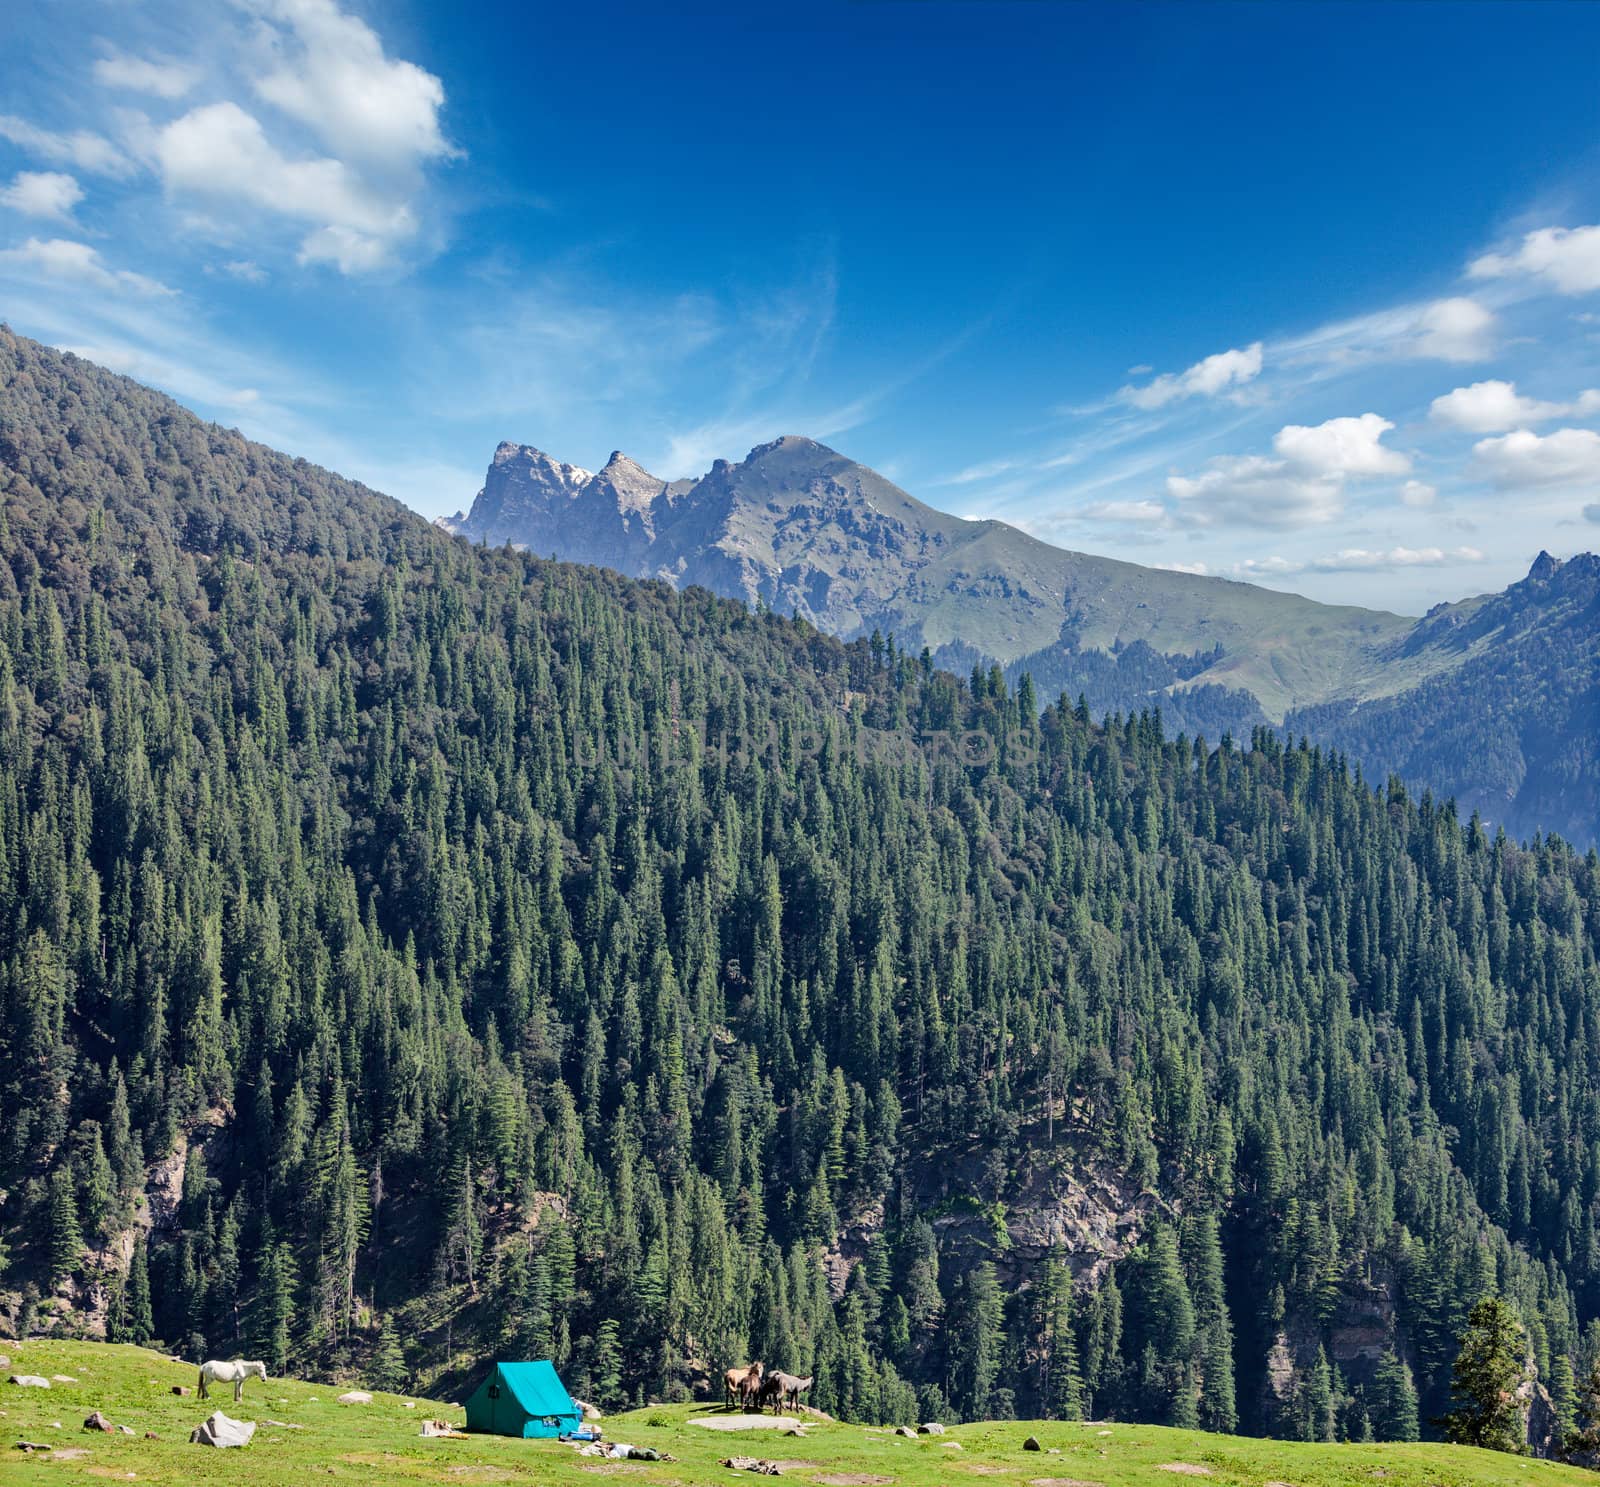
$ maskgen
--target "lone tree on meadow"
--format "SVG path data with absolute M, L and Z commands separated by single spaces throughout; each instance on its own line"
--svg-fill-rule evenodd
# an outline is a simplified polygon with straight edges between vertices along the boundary
M 1517 1392 L 1526 1376 L 1527 1336 L 1517 1312 L 1502 1298 L 1487 1296 L 1478 1301 L 1469 1313 L 1467 1326 L 1459 1339 L 1460 1349 L 1452 1371 L 1452 1394 L 1459 1404 L 1439 1422 L 1448 1440 L 1454 1443 L 1517 1454 L 1526 1451 L 1525 1430 Z

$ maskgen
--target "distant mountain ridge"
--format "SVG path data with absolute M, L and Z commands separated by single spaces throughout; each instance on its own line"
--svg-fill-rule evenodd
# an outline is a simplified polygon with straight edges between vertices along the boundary
M 1001 665 L 1013 679 L 1027 671 L 1041 700 L 1083 693 L 1095 714 L 1160 707 L 1171 731 L 1245 736 L 1263 722 L 1306 733 L 1346 750 L 1369 770 L 1456 797 L 1512 831 L 1557 830 L 1583 843 L 1600 836 L 1600 763 L 1593 740 L 1600 662 L 1592 604 L 1594 558 L 1584 555 L 1564 564 L 1542 553 L 1527 579 L 1504 593 L 1437 607 L 1422 619 L 1317 601 L 1225 579 L 1171 572 L 1055 547 L 997 520 L 970 521 L 928 506 L 878 473 L 813 440 L 791 435 L 758 446 L 742 461 L 717 460 L 703 478 L 666 481 L 617 451 L 598 473 L 560 461 L 532 445 L 501 443 L 471 509 L 439 523 L 460 536 L 717 592 L 802 618 L 845 639 L 879 630 L 955 669 Z
M 743 462 L 717 460 L 704 478 L 666 482 L 618 452 L 598 474 L 559 461 L 530 445 L 500 444 L 472 510 L 440 523 L 460 535 L 684 585 L 693 583 L 803 618 L 846 639 L 878 628 L 912 649 L 926 645 L 938 660 L 1047 664 L 1057 649 L 1113 653 L 1141 643 L 1163 656 L 1212 658 L 1185 683 L 1218 685 L 1256 699 L 1265 717 L 1278 720 L 1288 708 L 1356 691 L 1374 650 L 1404 633 L 1412 622 L 1398 615 L 1315 602 L 1242 583 L 1154 569 L 1052 546 L 998 520 L 969 521 L 928 506 L 872 470 L 811 439 L 789 436 L 756 447 Z
M 1525 578 L 1502 592 L 1437 607 L 1415 624 L 1394 650 L 1398 666 L 1423 658 L 1432 660 L 1431 675 L 1404 689 L 1368 698 L 1339 700 L 1291 712 L 1285 726 L 1337 747 L 1365 765 L 1454 795 L 1463 813 L 1474 810 L 1525 835 L 1534 830 L 1553 831 L 1582 844 L 1600 838 L 1600 557 L 1584 553 L 1562 562 L 1541 551 Z

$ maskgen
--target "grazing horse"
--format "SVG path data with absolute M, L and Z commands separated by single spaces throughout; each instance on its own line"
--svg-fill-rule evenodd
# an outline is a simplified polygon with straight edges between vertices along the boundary
M 235 1360 L 229 1361 L 209 1360 L 200 1366 L 198 1393 L 201 1399 L 209 1398 L 208 1384 L 212 1382 L 233 1383 L 235 1404 L 240 1401 L 244 1382 L 252 1375 L 266 1381 L 267 1371 L 264 1362 Z
M 727 1408 L 733 1409 L 736 1399 L 741 1408 L 746 1407 L 750 1397 L 758 1391 L 762 1380 L 763 1362 L 755 1361 L 747 1368 L 730 1368 L 725 1371 L 725 1400 Z
M 799 1395 L 810 1389 L 814 1381 L 814 1375 L 801 1378 L 788 1375 L 781 1375 L 785 1386 L 784 1390 L 785 1402 L 788 1408 L 799 1414 Z

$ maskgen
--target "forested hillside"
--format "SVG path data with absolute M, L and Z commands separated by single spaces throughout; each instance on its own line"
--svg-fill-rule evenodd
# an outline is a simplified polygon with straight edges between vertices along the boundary
M 1497 1288 L 1521 1310 L 1557 1418 L 1600 1347 L 1600 860 L 1553 841 L 1522 847 L 1263 733 L 1252 750 L 1164 737 L 1151 716 L 1105 725 L 981 671 L 966 684 L 876 640 L 847 645 L 738 604 L 453 540 L 377 494 L 205 424 L 129 381 L 0 331 L 0 1285 L 11 1327 L 67 1330 L 102 1316 L 113 1338 L 266 1358 L 271 1369 L 452 1382 L 494 1352 L 553 1357 L 582 1397 L 681 1397 L 748 1356 L 816 1377 L 814 1403 L 850 1417 L 1098 1413 L 1307 1436 L 1408 1437 L 1444 1406 L 1455 1336 L 1472 1301 Z

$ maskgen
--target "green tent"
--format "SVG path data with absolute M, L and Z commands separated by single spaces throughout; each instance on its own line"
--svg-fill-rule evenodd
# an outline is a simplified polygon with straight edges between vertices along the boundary
M 499 1362 L 466 1402 L 468 1431 L 526 1438 L 553 1438 L 575 1431 L 581 1426 L 581 1413 L 549 1361 Z

